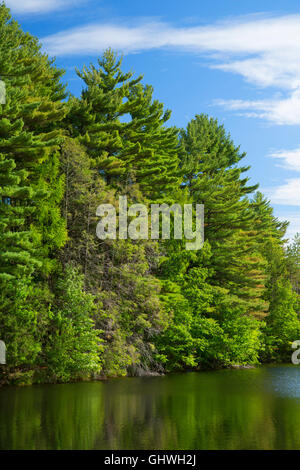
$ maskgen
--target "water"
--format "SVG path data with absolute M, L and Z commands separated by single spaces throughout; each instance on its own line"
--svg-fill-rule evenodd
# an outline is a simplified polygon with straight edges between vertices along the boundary
M 0 449 L 171 449 L 300 449 L 300 366 L 271 366 L 248 370 L 232 370 L 168 375 L 163 377 L 114 379 L 104 382 L 99 382 L 18 388 L 12 387 L 0 389 Z

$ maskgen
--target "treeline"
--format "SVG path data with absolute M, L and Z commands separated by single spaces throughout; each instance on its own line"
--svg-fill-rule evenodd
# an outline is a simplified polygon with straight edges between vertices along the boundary
M 268 200 L 249 181 L 243 155 L 223 126 L 214 119 L 202 114 L 198 115 L 183 129 L 167 126 L 171 112 L 153 97 L 153 87 L 142 84 L 142 78 L 123 71 L 121 58 L 109 49 L 96 64 L 77 72 L 82 81 L 83 91 L 79 98 L 69 95 L 61 81 L 63 73 L 41 50 L 37 39 L 26 33 L 10 17 L 9 11 L 3 4 L 0 8 L 0 77 L 6 84 L 6 103 L 0 106 L 0 337 L 7 345 L 7 366 L 0 366 L 2 383 L 61 382 L 99 376 L 138 375 L 178 370 L 225 367 L 235 364 L 254 364 L 260 361 L 287 361 L 291 354 L 291 342 L 300 338 L 299 307 L 299 289 L 300 237 L 285 249 L 285 233 L 288 223 L 280 222 L 274 215 Z M 96 236 L 96 208 L 103 203 L 111 203 L 117 208 L 119 195 L 127 196 L 129 203 L 205 204 L 205 244 L 200 251 L 187 251 L 184 240 L 99 240 Z

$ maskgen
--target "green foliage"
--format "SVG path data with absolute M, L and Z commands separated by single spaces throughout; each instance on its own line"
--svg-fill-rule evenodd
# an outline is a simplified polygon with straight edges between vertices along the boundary
M 62 278 L 57 282 L 57 300 L 49 311 L 49 324 L 46 339 L 46 345 L 43 350 L 43 354 L 44 364 L 47 369 L 47 374 L 53 382 L 64 382 L 93 374 L 100 371 L 101 367 L 101 355 L 103 350 L 102 342 L 99 337 L 100 331 L 95 329 L 93 320 L 96 308 L 93 296 L 85 292 L 83 288 L 84 283 L 83 276 L 79 274 L 77 270 L 69 266 L 67 266 Z
M 265 337 L 265 346 L 263 350 L 262 357 L 263 360 L 268 361 L 285 362 L 290 360 L 292 343 L 299 338 L 300 332 L 300 323 L 295 308 L 297 300 L 296 296 L 293 292 L 289 284 L 283 285 L 278 281 L 273 288 L 273 300 L 270 308 L 270 312 L 267 318 L 267 324 L 264 331 Z
M 170 322 L 166 330 L 158 339 L 157 344 L 160 358 L 169 370 L 187 368 L 209 368 L 229 366 L 235 364 L 253 364 L 258 362 L 258 356 L 260 345 L 260 334 L 258 320 L 246 314 L 238 299 L 230 295 L 227 290 L 212 286 L 207 282 L 208 268 L 193 267 L 185 275 L 181 276 L 181 283 L 175 284 L 166 283 L 168 292 L 164 292 L 164 299 Z M 209 246 L 205 244 L 203 258 L 209 256 Z
M 64 244 L 66 237 L 65 224 L 60 214 L 59 204 L 63 191 L 62 181 L 58 177 L 59 159 L 58 149 L 60 129 L 56 128 L 66 113 L 62 100 L 65 96 L 64 88 L 60 83 L 61 72 L 49 61 L 48 57 L 40 52 L 40 46 L 35 38 L 22 31 L 17 23 L 11 20 L 8 9 L 2 4 L 0 10 L 0 53 L 1 57 L 0 76 L 6 83 L 6 104 L 0 105 L 0 280 L 1 295 L 0 302 L 1 335 L 7 342 L 9 363 L 11 367 L 28 367 L 34 365 L 41 346 L 39 331 L 40 307 L 36 304 L 37 292 L 45 289 L 38 284 L 58 265 L 53 255 L 55 250 Z
M 39 322 L 42 322 L 42 315 L 39 315 L 37 308 L 40 300 L 40 293 L 37 285 L 35 291 L 29 279 L 14 282 L 14 291 L 8 294 L 7 290 L 2 291 L 0 299 L 2 307 L 0 315 L 0 325 L 1 337 L 7 346 L 7 362 L 11 370 L 22 366 L 28 367 L 34 365 L 41 348 L 41 339 L 39 336 Z
M 179 183 L 178 162 L 177 152 L 178 146 L 177 129 L 164 127 L 170 116 L 170 111 L 164 111 L 163 105 L 153 98 L 153 89 L 149 86 L 144 86 L 140 83 L 142 78 L 133 79 L 133 73 L 123 73 L 121 69 L 122 60 L 111 50 L 107 50 L 98 61 L 98 68 L 91 65 L 89 69 L 85 67 L 81 72 L 77 71 L 78 75 L 84 82 L 86 86 L 82 93 L 81 99 L 72 98 L 70 114 L 66 120 L 68 128 L 73 136 L 78 136 L 81 143 L 85 146 L 93 164 L 109 185 L 125 190 L 133 184 L 137 183 L 145 196 L 152 199 L 157 199 L 171 190 Z
M 289 278 L 295 292 L 300 296 L 300 234 L 298 233 L 293 240 L 291 244 L 287 246 L 286 253 L 287 267 Z M 298 313 L 299 311 L 300 309 L 298 309 Z
M 154 339 L 163 327 L 165 320 L 164 313 L 161 307 L 158 295 L 160 288 L 159 282 L 150 273 L 150 262 L 156 262 L 150 256 L 157 256 L 152 242 L 146 243 L 142 241 L 134 243 L 128 240 L 120 241 L 110 244 L 110 256 L 106 258 L 107 271 L 102 273 L 102 291 L 100 295 L 106 317 L 105 322 L 100 325 L 105 332 L 106 346 L 104 356 L 104 370 L 107 375 L 120 373 L 125 376 L 127 369 L 133 375 L 138 368 L 147 371 L 158 367 L 153 357 Z
M 85 85 L 81 95 L 65 102 L 66 92 L 60 80 L 63 73 L 41 50 L 37 39 L 22 31 L 18 24 L 11 20 L 8 8 L 0 5 L 0 77 L 6 83 L 7 101 L 0 108 L 0 335 L 7 345 L 8 366 L 2 369 L 2 381 L 20 384 L 49 381 L 62 382 L 99 375 L 140 375 L 167 370 L 199 369 L 256 363 L 260 360 L 288 360 L 291 342 L 299 336 L 299 236 L 285 249 L 284 240 L 287 223 L 277 220 L 268 200 L 259 192 L 250 197 L 258 185 L 249 186 L 248 167 L 240 166 L 245 156 L 218 120 L 197 114 L 184 131 L 168 126 L 170 111 L 153 98 L 153 88 L 129 72 L 122 71 L 122 60 L 109 48 L 95 65 L 77 72 Z M 205 204 L 205 245 L 200 251 L 186 251 L 185 240 L 100 240 L 96 237 L 97 207 L 103 203 L 110 203 L 118 210 L 118 195 L 126 195 L 130 204 L 140 202 L 149 208 L 151 203 Z

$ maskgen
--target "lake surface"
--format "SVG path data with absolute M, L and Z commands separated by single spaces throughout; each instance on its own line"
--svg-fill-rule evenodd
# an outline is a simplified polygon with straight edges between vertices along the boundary
M 253 370 L 231 370 L 167 375 L 163 377 L 111 379 L 105 382 L 93 382 L 50 386 L 46 385 L 21 388 L 9 387 L 0 389 L 0 449 L 151 449 L 300 449 L 300 366 L 263 366 Z

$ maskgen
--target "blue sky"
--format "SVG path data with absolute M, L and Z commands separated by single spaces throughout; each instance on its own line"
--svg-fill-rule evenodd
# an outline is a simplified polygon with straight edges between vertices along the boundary
M 144 75 L 144 82 L 154 86 L 155 96 L 172 110 L 172 124 L 183 127 L 195 114 L 206 113 L 218 118 L 247 155 L 245 163 L 252 166 L 250 172 L 251 182 L 260 182 L 260 188 L 271 200 L 277 216 L 291 222 L 288 235 L 293 236 L 300 228 L 300 0 L 216 0 L 212 2 L 197 0 L 176 1 L 165 0 L 146 2 L 129 0 L 6 0 L 7 4 L 24 29 L 39 37 L 46 52 L 57 58 L 57 64 L 67 70 L 65 78 L 72 93 L 80 94 L 81 84 L 73 69 L 94 62 L 106 47 L 110 46 L 124 54 L 124 68 Z

